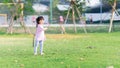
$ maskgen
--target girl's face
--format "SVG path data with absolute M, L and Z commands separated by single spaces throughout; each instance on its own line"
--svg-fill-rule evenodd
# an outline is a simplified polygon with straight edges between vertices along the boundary
M 44 20 L 40 20 L 39 23 L 39 24 L 43 24 L 44 22 Z

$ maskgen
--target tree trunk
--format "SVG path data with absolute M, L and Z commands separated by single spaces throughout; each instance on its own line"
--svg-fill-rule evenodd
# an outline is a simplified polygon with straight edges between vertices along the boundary
M 75 14 L 74 5 L 72 5 L 72 18 L 74 26 L 74 30 L 76 34 L 77 32 L 75 19 Z
M 112 15 L 110 21 L 109 29 L 109 33 L 110 33 L 113 27 L 113 23 L 115 11 L 114 7 L 115 9 L 116 7 L 116 0 L 114 0 L 114 2 L 112 10 Z
M 11 33 L 13 33 L 13 29 L 14 21 L 15 14 L 13 14 L 10 19 L 9 28 L 8 26 L 7 33 L 13 34 Z
M 19 1 L 18 3 L 15 3 L 14 0 L 11 0 L 14 2 L 12 4 L 14 4 L 15 9 L 16 10 L 12 11 L 12 16 L 10 21 L 9 26 L 7 30 L 7 33 L 11 33 L 12 35 L 13 31 L 14 19 L 15 16 L 19 16 L 20 18 L 20 23 L 21 25 L 24 29 L 25 33 L 27 33 L 27 29 L 23 19 L 24 14 L 23 13 L 24 4 L 23 3 L 19 3 L 22 1 L 20 0 Z M 18 13 L 19 9 L 21 9 L 21 13 Z M 29 34 L 31 34 L 31 31 L 28 29 Z
M 69 7 L 66 18 L 65 19 L 64 25 L 65 23 L 66 25 L 68 18 L 68 17 L 70 13 L 70 7 Z
M 81 13 L 80 15 L 80 12 L 77 7 L 78 6 L 74 6 L 76 7 L 77 14 L 78 12 L 79 19 L 84 21 L 83 26 L 84 31 L 87 35 L 86 25 L 85 27 L 86 23 L 84 18 L 83 20 Z
M 25 33 L 27 33 L 27 29 L 24 21 L 24 15 L 23 11 L 24 5 L 23 3 L 20 3 L 21 10 L 22 10 L 20 16 L 20 21 L 21 25 L 24 29 Z M 30 29 L 29 32 L 31 35 Z M 20 0 L 18 1 L 20 2 Z

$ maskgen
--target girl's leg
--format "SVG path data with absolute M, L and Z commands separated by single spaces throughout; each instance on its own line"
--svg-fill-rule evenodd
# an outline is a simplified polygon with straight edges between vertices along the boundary
M 37 55 L 37 50 L 39 42 L 40 41 L 35 40 L 34 51 L 34 55 Z
M 43 55 L 43 41 L 39 41 L 40 45 L 40 54 Z

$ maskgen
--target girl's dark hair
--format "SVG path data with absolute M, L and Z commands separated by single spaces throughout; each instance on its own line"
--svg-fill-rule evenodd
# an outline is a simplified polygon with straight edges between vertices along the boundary
M 39 16 L 38 18 L 37 16 L 36 23 L 36 28 L 38 25 L 40 20 L 44 20 L 44 17 L 43 16 Z

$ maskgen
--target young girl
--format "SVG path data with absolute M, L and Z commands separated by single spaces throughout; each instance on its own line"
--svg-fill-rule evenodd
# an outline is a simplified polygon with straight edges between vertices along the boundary
M 48 29 L 47 28 L 43 28 L 44 18 L 41 16 L 37 18 L 36 21 L 37 25 L 36 23 L 36 27 L 35 40 L 34 51 L 34 55 L 37 55 L 37 50 L 39 44 L 40 46 L 40 54 L 43 55 L 44 54 L 43 51 L 43 43 L 45 39 L 44 31 Z
M 64 33 L 65 34 L 66 33 L 65 30 L 64 25 L 63 27 L 64 21 L 64 20 L 63 16 L 59 16 L 59 22 L 61 30 L 62 35 Z

